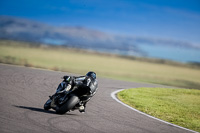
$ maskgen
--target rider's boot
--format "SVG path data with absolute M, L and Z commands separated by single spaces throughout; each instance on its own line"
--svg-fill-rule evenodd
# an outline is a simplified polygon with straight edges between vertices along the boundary
M 82 104 L 79 108 L 80 113 L 85 113 L 85 106 L 83 105 Z
M 85 113 L 86 105 L 87 102 L 83 102 L 80 106 L 79 109 L 80 113 Z

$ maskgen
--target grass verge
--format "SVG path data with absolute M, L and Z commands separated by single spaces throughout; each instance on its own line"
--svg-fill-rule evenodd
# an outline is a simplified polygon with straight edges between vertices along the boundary
M 117 96 L 121 101 L 133 107 L 134 108 L 146 113 L 150 115 L 180 126 L 200 132 L 200 90 L 188 89 L 182 89 L 162 88 L 133 88 L 135 89 L 130 89 L 124 90 L 118 93 Z

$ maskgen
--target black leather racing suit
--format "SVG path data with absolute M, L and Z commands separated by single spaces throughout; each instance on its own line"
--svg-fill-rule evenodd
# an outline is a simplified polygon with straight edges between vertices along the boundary
M 74 86 L 76 86 L 80 88 L 80 89 L 77 90 L 80 91 L 76 93 L 84 94 L 84 96 L 82 96 L 80 100 L 82 101 L 84 106 L 85 106 L 85 105 L 91 98 L 92 97 L 96 94 L 98 87 L 98 82 L 97 80 L 92 78 L 92 77 L 85 76 L 82 76 L 78 77 L 74 77 L 73 82 Z
M 70 76 L 64 76 L 63 78 L 67 81 L 67 79 L 71 79 L 68 82 L 69 83 L 73 86 L 71 87 L 76 87 L 80 88 L 76 90 L 73 92 L 79 96 L 81 96 L 80 99 L 80 100 L 85 107 L 86 104 L 91 98 L 92 97 L 96 94 L 98 87 L 98 83 L 97 79 L 91 78 L 93 77 L 83 76 L 78 77 Z

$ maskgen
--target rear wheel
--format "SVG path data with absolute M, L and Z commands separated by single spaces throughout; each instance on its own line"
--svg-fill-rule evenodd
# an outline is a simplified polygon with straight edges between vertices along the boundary
M 75 107 L 76 104 L 79 103 L 80 100 L 79 99 L 77 96 L 74 95 L 70 97 L 66 102 L 67 103 L 64 103 L 60 108 L 59 106 L 56 110 L 56 113 L 61 114 L 63 114 Z

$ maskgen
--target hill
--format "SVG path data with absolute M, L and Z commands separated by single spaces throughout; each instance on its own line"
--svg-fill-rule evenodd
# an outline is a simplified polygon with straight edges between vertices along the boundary
M 86 49 L 102 52 L 113 53 L 123 55 L 145 56 L 156 57 L 150 53 L 157 53 L 149 48 L 155 49 L 159 52 L 159 48 L 163 48 L 167 47 L 171 48 L 166 52 L 166 58 L 161 56 L 163 53 L 158 53 L 158 58 L 163 58 L 167 59 L 169 53 L 171 49 L 178 48 L 178 49 L 182 48 L 187 49 L 200 49 L 200 47 L 194 45 L 188 42 L 171 40 L 169 39 L 156 39 L 139 37 L 116 35 L 111 34 L 83 27 L 72 27 L 68 26 L 62 27 L 49 25 L 31 20 L 20 18 L 8 16 L 0 16 L 0 39 L 18 40 L 32 42 L 49 44 L 58 45 L 62 45 L 70 47 Z M 191 59 L 190 61 L 196 61 Z

